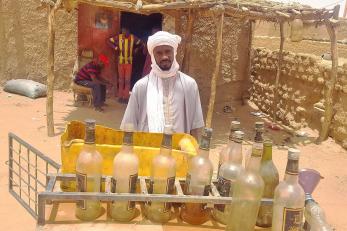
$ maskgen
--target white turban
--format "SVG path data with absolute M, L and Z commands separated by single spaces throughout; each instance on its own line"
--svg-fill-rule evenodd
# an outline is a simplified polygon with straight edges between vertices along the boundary
M 165 31 L 159 31 L 157 32 L 151 36 L 149 36 L 147 44 L 148 51 L 151 57 L 152 65 L 151 64 L 152 69 L 151 71 L 156 75 L 161 78 L 170 77 L 174 76 L 178 72 L 179 66 L 176 59 L 177 51 L 178 46 L 181 41 L 181 37 L 177 35 L 175 35 Z M 173 47 L 174 51 L 174 59 L 171 67 L 170 70 L 166 71 L 161 70 L 161 69 L 157 64 L 153 54 L 154 48 L 163 45 L 167 45 Z

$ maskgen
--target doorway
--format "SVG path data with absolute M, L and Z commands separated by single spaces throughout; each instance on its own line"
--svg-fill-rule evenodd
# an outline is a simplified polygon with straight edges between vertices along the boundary
M 162 23 L 163 17 L 161 13 L 156 13 L 148 15 L 144 15 L 127 12 L 121 12 L 120 26 L 129 29 L 130 33 L 135 35 L 136 37 L 140 39 L 146 44 L 148 38 L 151 34 L 153 28 L 160 30 L 162 29 Z M 133 61 L 131 81 L 131 89 L 135 83 L 142 77 L 142 73 L 144 66 L 147 52 L 141 49 L 140 49 L 133 53 Z M 143 48 L 146 49 L 146 47 Z

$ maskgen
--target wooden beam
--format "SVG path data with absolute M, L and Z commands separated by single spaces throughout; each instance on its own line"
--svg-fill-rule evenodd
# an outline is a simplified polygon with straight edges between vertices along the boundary
M 243 81 L 242 86 L 242 93 L 241 91 L 242 96 L 241 101 L 242 105 L 245 105 L 246 98 L 247 94 L 246 94 L 249 84 L 251 77 L 251 70 L 252 58 L 251 54 L 253 38 L 254 38 L 254 23 L 256 23 L 252 20 L 249 20 L 248 23 L 249 30 L 248 45 L 247 56 L 248 54 L 248 60 L 247 67 L 246 76 Z
M 212 127 L 212 120 L 213 114 L 216 95 L 217 80 L 220 72 L 221 59 L 222 53 L 223 30 L 224 18 L 224 10 L 220 15 L 217 23 L 216 44 L 216 48 L 215 65 L 213 75 L 211 81 L 211 92 L 209 102 L 207 115 L 206 122 L 206 127 Z
M 324 118 L 319 136 L 316 143 L 320 143 L 328 138 L 329 132 L 329 127 L 330 127 L 333 116 L 333 100 L 335 85 L 337 81 L 338 67 L 338 60 L 337 39 L 336 32 L 335 28 L 333 24 L 331 24 L 329 20 L 325 20 L 327 31 L 328 31 L 331 42 L 331 48 L 332 64 L 331 75 L 330 80 L 326 83 L 325 88 L 325 93 L 324 97 L 325 101 L 325 105 Z
M 284 36 L 284 23 L 282 20 L 280 23 L 280 47 L 278 55 L 278 61 L 276 74 L 275 85 L 273 92 L 273 115 L 273 126 L 276 122 L 277 103 L 278 95 L 278 90 L 279 82 L 281 74 L 281 68 L 283 60 L 283 49 L 285 37 Z
M 55 4 L 54 6 L 48 5 L 48 49 L 47 72 L 47 93 L 46 104 L 47 132 L 48 136 L 53 136 L 55 135 L 54 131 L 53 102 L 54 80 L 55 80 L 54 69 L 54 62 L 55 64 L 54 56 L 55 34 L 55 13 L 60 6 L 62 2 L 62 0 L 58 0 Z
M 48 8 L 48 53 L 47 74 L 47 92 L 46 107 L 47 129 L 48 136 L 54 136 L 54 127 L 53 106 L 53 99 L 54 77 L 55 79 L 54 72 L 54 54 L 55 32 L 55 12 L 54 7 L 53 7 L 49 5 Z
M 195 17 L 195 11 L 191 9 L 189 11 L 186 29 L 185 36 L 184 50 L 184 54 L 182 62 L 182 68 L 183 72 L 188 73 L 189 73 L 190 54 L 191 53 L 192 41 L 193 30 Z

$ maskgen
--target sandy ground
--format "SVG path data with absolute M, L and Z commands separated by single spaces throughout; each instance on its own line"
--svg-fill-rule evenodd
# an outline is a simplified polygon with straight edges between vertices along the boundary
M 8 167 L 5 163 L 8 159 L 8 132 L 14 133 L 60 164 L 60 136 L 64 129 L 67 121 L 74 120 L 83 120 L 87 118 L 95 118 L 100 124 L 114 128 L 118 128 L 125 106 L 117 104 L 115 99 L 108 99 L 108 106 L 105 113 L 99 113 L 88 107 L 74 107 L 72 93 L 56 91 L 54 97 L 54 115 L 56 136 L 47 138 L 46 131 L 45 98 L 34 100 L 24 97 L 6 93 L 0 90 L 0 113 L 1 117 L 0 124 L 0 206 L 1 230 L 35 230 L 36 222 L 30 215 L 8 192 Z M 318 170 L 324 178 L 320 183 L 313 195 L 325 210 L 329 221 L 335 229 L 340 231 L 347 230 L 347 222 L 345 212 L 347 205 L 345 198 L 347 194 L 347 152 L 331 139 L 329 139 L 319 146 L 313 143 L 318 131 L 306 130 L 309 136 L 305 138 L 292 137 L 288 132 L 267 130 L 266 135 L 274 140 L 275 144 L 273 158 L 282 178 L 284 173 L 287 154 L 286 147 L 291 146 L 299 148 L 302 153 L 300 164 L 300 168 L 312 168 Z M 246 133 L 246 141 L 243 149 L 249 149 L 249 142 L 253 136 L 252 126 L 255 121 L 260 119 L 249 114 L 255 110 L 252 105 L 242 106 L 235 102 L 235 112 L 226 114 L 222 112 L 223 104 L 217 104 L 213 124 L 214 132 L 211 158 L 216 166 L 219 150 L 227 141 L 230 118 L 237 116 L 241 118 L 241 123 Z M 177 230 L 176 226 L 155 227 L 150 230 Z M 122 225 L 118 230 L 124 230 L 135 225 L 127 226 Z M 72 230 L 64 224 L 59 230 Z M 184 227 L 185 230 L 192 229 L 192 227 Z M 134 230 L 141 230 L 135 226 Z M 104 224 L 102 229 L 106 229 Z

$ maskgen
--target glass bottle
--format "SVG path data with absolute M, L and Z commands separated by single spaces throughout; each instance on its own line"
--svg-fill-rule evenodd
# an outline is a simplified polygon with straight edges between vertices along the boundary
M 111 191 L 118 193 L 136 193 L 136 186 L 138 175 L 139 160 L 137 155 L 133 152 L 133 124 L 125 124 L 124 131 L 123 144 L 120 152 L 114 157 L 113 166 L 113 175 Z M 118 221 L 123 221 L 123 222 L 132 220 L 135 216 L 136 209 L 135 208 L 135 202 L 127 201 L 113 201 L 112 204 L 110 214 L 112 218 Z
M 240 130 L 240 122 L 235 120 L 234 120 L 232 121 L 231 122 L 230 128 L 229 139 L 228 144 L 222 149 L 219 155 L 219 160 L 217 174 L 217 178 L 218 178 L 220 170 L 220 166 L 224 163 L 227 162 L 229 155 L 230 150 L 233 148 L 234 143 L 232 137 L 233 133 L 236 131 Z
M 102 168 L 102 164 L 103 160 L 101 154 L 96 150 L 95 139 L 95 120 L 89 119 L 85 120 L 86 130 L 85 142 L 76 162 L 76 192 L 100 192 L 101 184 Z M 75 213 L 77 218 L 81 220 L 87 221 L 91 221 L 95 219 L 101 215 L 101 206 L 100 201 L 96 200 L 79 200 L 76 204 L 76 208 Z
M 227 162 L 222 164 L 220 168 L 220 173 L 217 179 L 218 179 L 217 188 L 221 196 L 225 197 L 229 197 L 233 195 L 233 188 L 236 180 L 239 175 L 243 170 L 242 161 L 242 143 L 244 135 L 243 131 L 235 131 L 232 135 L 232 142 L 234 143 L 232 147 L 229 151 L 229 156 Z M 213 212 L 213 217 L 219 222 L 223 224 L 227 224 L 227 220 L 229 219 L 229 215 L 231 211 L 231 205 L 216 204 Z
M 263 152 L 263 145 L 262 140 L 257 138 L 252 147 L 252 152 L 251 157 L 245 171 L 241 172 L 238 177 L 234 185 L 232 199 L 232 209 L 227 224 L 226 230 L 239 231 L 254 231 L 254 229 L 264 189 L 264 182 L 259 172 L 261 160 Z
M 264 122 L 258 121 L 259 122 L 255 122 L 255 133 L 254 142 L 263 142 L 264 125 Z M 245 160 L 245 167 L 247 166 L 250 159 L 252 153 L 252 149 L 247 152 L 246 151 Z
M 324 210 L 322 209 L 318 203 L 314 200 L 310 194 L 306 194 L 305 207 L 304 215 L 305 217 L 305 221 L 309 224 L 310 228 L 310 229 L 307 230 L 316 231 L 331 231 L 333 230 L 327 222 Z
M 174 186 L 176 170 L 176 164 L 175 159 L 171 156 L 172 148 L 172 125 L 165 125 L 163 138 L 159 154 L 153 159 L 152 164 L 150 182 L 149 193 L 156 194 L 172 194 L 174 191 Z M 147 202 L 145 206 L 146 208 L 146 214 L 149 219 L 154 222 L 164 223 L 169 221 L 171 217 L 171 203 L 155 202 Z
M 198 155 L 194 156 L 189 162 L 188 171 L 186 178 L 185 189 L 185 195 L 201 195 L 208 196 L 210 191 L 212 174 L 213 174 L 213 164 L 209 158 L 210 142 L 212 134 L 212 128 L 205 128 L 200 140 Z M 202 224 L 209 220 L 209 209 L 206 208 L 206 204 L 191 203 L 187 203 L 182 206 L 181 212 L 181 216 L 182 220 L 186 222 L 191 224 L 196 225 Z
M 272 229 L 274 231 L 282 230 L 286 231 L 295 230 L 301 230 L 303 215 L 303 211 L 305 203 L 305 194 L 303 189 L 298 182 L 299 158 L 300 151 L 296 149 L 290 148 L 288 151 L 288 158 L 284 180 L 276 187 L 275 191 L 273 208 Z
M 264 150 L 261 162 L 260 170 L 260 174 L 264 181 L 265 186 L 264 187 L 263 198 L 268 198 L 273 199 L 275 189 L 279 182 L 279 174 L 277 169 L 272 160 L 272 141 L 266 140 L 264 143 Z M 271 227 L 272 221 L 272 204 L 261 204 L 259 211 L 257 220 L 256 225 L 260 227 Z

